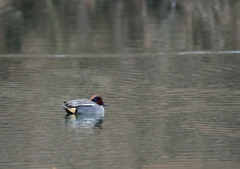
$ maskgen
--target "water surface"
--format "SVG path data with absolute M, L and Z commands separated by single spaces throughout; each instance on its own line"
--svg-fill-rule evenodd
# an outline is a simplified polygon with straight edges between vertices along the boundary
M 239 107 L 240 95 L 240 60 L 238 54 L 180 54 L 166 54 L 119 56 L 110 55 L 102 56 L 67 56 L 61 57 L 49 56 L 35 57 L 30 55 L 26 56 L 0 56 L 1 65 L 0 86 L 1 96 L 0 141 L 0 164 L 2 168 L 130 168 L 141 168 L 145 169 L 166 168 L 230 168 L 239 168 L 240 158 L 240 127 Z M 65 119 L 66 112 L 61 108 L 62 101 L 78 98 L 89 98 L 94 94 L 100 94 L 109 106 L 105 108 L 105 119 L 96 125 L 90 120 L 83 124 L 81 118 L 73 120 Z

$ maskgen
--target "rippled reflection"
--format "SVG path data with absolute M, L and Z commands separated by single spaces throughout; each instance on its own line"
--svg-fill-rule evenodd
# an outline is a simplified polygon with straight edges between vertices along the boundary
M 238 54 L 208 53 L 180 54 L 178 52 L 158 55 L 131 55 L 119 57 L 115 55 L 75 56 L 68 55 L 64 57 L 46 56 L 42 57 L 30 56 L 0 56 L 0 89 L 1 100 L 0 105 L 2 109 L 0 121 L 0 163 L 3 168 L 105 168 L 190 168 L 193 164 L 197 168 L 239 168 L 239 153 L 238 148 L 240 144 L 239 121 L 240 81 L 239 77 L 240 69 L 239 65 L 240 61 Z M 77 98 L 88 98 L 94 94 L 100 94 L 110 106 L 105 108 L 105 118 L 96 116 L 68 115 L 64 118 L 65 112 L 61 107 L 62 101 Z
M 65 122 L 68 123 L 70 122 L 71 123 L 82 128 L 102 128 L 102 125 L 104 118 L 103 116 L 93 115 L 77 114 L 67 114 L 65 117 Z
M 222 1 L 218 0 L 212 1 L 206 1 L 196 0 L 192 1 L 186 0 L 120 0 L 116 1 L 112 0 L 73 0 L 69 1 L 61 0 L 43 0 L 39 1 L 27 0 L 2 0 L 0 3 L 0 54 L 7 54 L 11 53 L 24 54 L 70 54 L 89 53 L 93 54 L 106 53 L 154 53 L 166 51 L 200 51 L 239 50 L 240 46 L 239 21 L 239 12 L 240 2 L 228 0 Z

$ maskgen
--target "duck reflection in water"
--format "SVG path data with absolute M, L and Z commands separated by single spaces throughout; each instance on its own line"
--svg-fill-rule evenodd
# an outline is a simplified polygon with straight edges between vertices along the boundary
M 81 114 L 75 113 L 77 114 L 70 113 L 72 114 L 68 113 L 65 116 L 65 121 L 66 123 L 70 122 L 74 124 L 74 125 L 78 125 L 79 127 L 86 128 L 100 128 L 100 129 L 102 128 L 102 124 L 104 120 L 104 116 L 91 115 Z

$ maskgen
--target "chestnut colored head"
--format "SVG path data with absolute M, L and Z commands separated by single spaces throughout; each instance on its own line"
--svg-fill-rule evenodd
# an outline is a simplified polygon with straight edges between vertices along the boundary
M 105 106 L 106 106 L 103 101 L 102 97 L 98 95 L 93 95 L 95 96 L 92 96 L 90 100 L 98 104 L 98 105 Z

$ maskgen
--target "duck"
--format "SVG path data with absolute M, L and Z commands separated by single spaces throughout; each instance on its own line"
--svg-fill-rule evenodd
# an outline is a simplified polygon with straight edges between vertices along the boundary
M 62 107 L 63 108 L 65 109 L 68 114 L 83 114 L 87 115 L 94 114 L 102 114 L 104 117 L 104 110 L 103 106 L 107 106 L 103 101 L 102 97 L 98 95 L 94 95 L 89 99 L 91 100 L 85 99 L 78 99 L 66 101 L 63 102 Z

